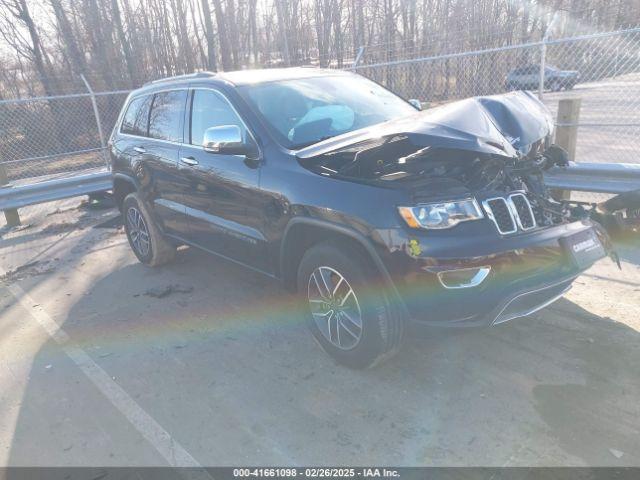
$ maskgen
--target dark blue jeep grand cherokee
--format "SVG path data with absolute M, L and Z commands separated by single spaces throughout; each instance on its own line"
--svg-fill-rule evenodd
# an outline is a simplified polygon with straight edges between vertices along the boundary
M 278 279 L 301 295 L 313 335 L 327 352 L 341 363 L 353 367 L 367 367 L 398 349 L 407 322 L 438 326 L 493 325 L 532 313 L 559 298 L 577 276 L 605 254 L 606 236 L 572 204 L 552 199 L 542 180 L 543 170 L 566 161 L 566 152 L 551 143 L 553 124 L 548 111 L 535 97 L 523 92 L 464 100 L 425 112 L 377 84 L 353 73 L 300 68 L 222 73 L 201 73 L 152 82 L 130 94 L 110 141 L 115 196 L 123 212 L 129 243 L 140 261 L 151 266 L 170 261 L 180 243 L 195 246 Z

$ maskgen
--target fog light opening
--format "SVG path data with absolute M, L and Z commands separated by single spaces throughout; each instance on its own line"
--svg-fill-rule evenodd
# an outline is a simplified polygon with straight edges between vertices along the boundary
M 480 285 L 487 277 L 491 269 L 490 265 L 481 267 L 458 269 L 442 271 L 437 273 L 438 279 L 442 286 L 447 289 L 456 289 L 471 288 Z

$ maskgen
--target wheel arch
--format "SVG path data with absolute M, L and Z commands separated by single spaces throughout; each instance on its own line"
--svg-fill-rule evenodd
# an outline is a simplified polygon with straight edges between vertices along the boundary
M 313 245 L 329 240 L 345 241 L 357 248 L 371 260 L 382 281 L 388 286 L 395 299 L 400 300 L 399 293 L 387 269 L 371 241 L 361 233 L 351 228 L 324 220 L 301 217 L 292 219 L 286 226 L 280 248 L 279 263 L 280 275 L 286 287 L 292 291 L 296 291 L 296 280 L 298 268 L 304 254 Z
M 113 193 L 114 199 L 119 210 L 122 211 L 122 205 L 125 197 L 129 194 L 134 192 L 138 190 L 138 185 L 135 179 L 127 175 L 119 173 L 115 173 L 113 176 Z

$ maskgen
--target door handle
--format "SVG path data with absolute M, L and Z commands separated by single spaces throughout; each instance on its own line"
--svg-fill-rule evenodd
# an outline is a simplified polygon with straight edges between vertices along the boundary
M 192 157 L 181 157 L 180 160 L 183 164 L 185 164 L 189 166 L 194 166 L 198 165 L 199 162 L 194 158 Z
M 133 149 L 138 153 L 146 153 L 146 149 L 144 147 L 138 146 L 133 147 Z

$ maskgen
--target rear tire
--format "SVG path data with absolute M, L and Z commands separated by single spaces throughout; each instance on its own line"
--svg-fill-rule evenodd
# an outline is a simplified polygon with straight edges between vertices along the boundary
M 175 257 L 176 249 L 164 236 L 154 222 L 145 203 L 142 201 L 137 192 L 127 194 L 123 202 L 123 212 L 125 229 L 130 246 L 139 261 L 147 265 L 155 267 L 170 262 Z
M 297 283 L 312 334 L 324 350 L 339 363 L 347 367 L 360 369 L 371 367 L 396 353 L 401 343 L 404 326 L 402 317 L 396 313 L 390 304 L 388 289 L 377 280 L 378 276 L 369 259 L 358 250 L 347 243 L 331 241 L 322 243 L 312 247 L 305 253 L 298 269 Z

